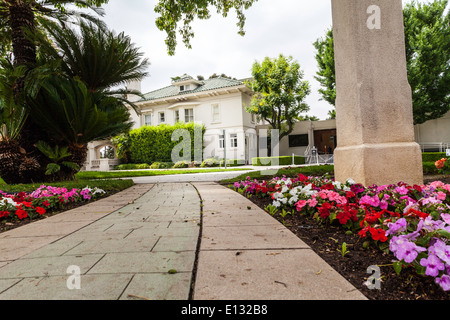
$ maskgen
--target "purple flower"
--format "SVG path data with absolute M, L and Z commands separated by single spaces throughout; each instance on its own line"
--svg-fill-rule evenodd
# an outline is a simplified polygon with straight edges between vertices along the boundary
M 435 238 L 435 243 L 431 246 L 429 248 L 429 252 L 435 255 L 443 261 L 448 264 L 450 264 L 450 246 L 448 245 L 443 241 L 439 239 Z
M 420 264 L 426 268 L 425 274 L 429 276 L 437 277 L 439 274 L 439 270 L 444 270 L 445 267 L 441 260 L 433 254 L 429 254 L 428 258 L 427 259 L 423 258 L 421 259 Z
M 408 238 L 404 236 L 394 236 L 390 242 L 390 249 L 394 254 L 398 260 L 403 260 L 408 263 L 413 262 L 417 257 L 419 252 L 427 251 L 426 249 L 418 246 L 414 243 L 408 240 Z
M 439 284 L 444 291 L 449 291 L 450 289 L 450 276 L 448 275 L 444 275 L 440 278 L 437 277 L 435 280 L 437 284 Z
M 394 223 L 390 223 L 388 224 L 389 230 L 385 232 L 386 236 L 399 233 L 400 232 L 406 231 L 407 226 L 407 222 L 405 218 L 401 218 Z

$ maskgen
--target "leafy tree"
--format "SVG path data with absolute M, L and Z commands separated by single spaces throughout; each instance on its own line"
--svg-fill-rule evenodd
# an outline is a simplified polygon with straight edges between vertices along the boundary
M 160 0 L 155 8 L 155 12 L 161 14 L 156 20 L 156 25 L 161 31 L 165 31 L 167 35 L 165 42 L 167 46 L 169 55 L 174 55 L 177 42 L 177 29 L 179 21 L 183 21 L 183 25 L 180 27 L 179 32 L 186 47 L 191 48 L 190 41 L 194 36 L 191 26 L 192 21 L 196 18 L 204 20 L 210 18 L 210 10 L 209 6 L 215 7 L 218 13 L 226 17 L 231 9 L 235 9 L 238 20 L 237 25 L 239 29 L 238 33 L 244 36 L 245 16 L 243 11 L 249 9 L 256 0 Z
M 316 54 L 315 57 L 318 64 L 319 70 L 314 78 L 320 83 L 323 88 L 318 90 L 321 95 L 322 95 L 322 99 L 335 106 L 336 94 L 336 86 L 335 67 L 334 50 L 333 31 L 334 30 L 330 29 L 326 31 L 326 36 L 315 41 L 314 46 L 316 50 Z
M 287 57 L 280 55 L 275 59 L 266 57 L 262 63 L 254 62 L 252 69 L 252 80 L 248 82 L 249 87 L 255 92 L 250 104 L 246 109 L 250 113 L 255 114 L 260 118 L 268 122 L 272 128 L 280 130 L 279 137 L 280 140 L 291 133 L 294 128 L 295 122 L 304 120 L 300 113 L 309 111 L 309 106 L 303 101 L 310 92 L 310 86 L 309 82 L 303 80 L 304 74 L 300 67 L 300 64 L 291 57 Z
M 450 110 L 450 12 L 446 11 L 448 0 L 437 0 L 431 3 L 421 4 L 414 1 L 406 5 L 403 11 L 404 17 L 406 52 L 408 78 L 412 91 L 414 124 L 420 124 L 433 119 L 440 118 Z M 333 36 L 332 30 L 328 30 L 325 37 L 317 40 L 314 45 L 317 51 L 316 58 L 319 68 L 316 79 L 320 82 L 323 88 L 319 90 L 323 99 L 334 106 L 336 100 Z M 333 116 L 333 109 L 329 115 Z
M 438 0 L 431 3 L 423 4 L 412 2 L 405 7 L 404 16 L 408 75 L 413 97 L 414 123 L 418 124 L 441 117 L 450 110 L 450 12 L 445 13 L 448 4 L 448 0 Z

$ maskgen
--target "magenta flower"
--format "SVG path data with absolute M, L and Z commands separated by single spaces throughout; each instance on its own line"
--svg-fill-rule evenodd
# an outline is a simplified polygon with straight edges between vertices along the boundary
M 426 268 L 425 274 L 429 276 L 437 277 L 439 274 L 439 270 L 444 270 L 445 266 L 440 259 L 433 254 L 430 254 L 427 259 L 423 258 L 421 259 L 420 264 Z

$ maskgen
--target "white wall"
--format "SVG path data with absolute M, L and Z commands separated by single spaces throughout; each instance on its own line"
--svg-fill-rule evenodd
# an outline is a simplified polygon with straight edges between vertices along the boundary
M 450 143 L 450 111 L 445 115 L 439 119 L 430 120 L 422 124 L 415 126 L 415 138 L 418 143 Z

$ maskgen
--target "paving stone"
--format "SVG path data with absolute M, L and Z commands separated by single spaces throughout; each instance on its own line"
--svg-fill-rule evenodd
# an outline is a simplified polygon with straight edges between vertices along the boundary
M 85 240 L 70 250 L 64 253 L 66 255 L 78 255 L 82 254 L 105 253 L 138 252 L 150 252 L 155 245 L 159 239 L 159 237 L 147 237 L 139 239 L 137 238 L 127 239 L 129 238 L 121 239 L 109 239 L 100 241 L 96 240 Z
M 80 275 L 80 289 L 69 289 L 67 284 L 70 274 L 64 276 L 56 276 L 32 278 L 25 278 L 4 292 L 0 294 L 0 300 L 118 300 L 124 289 L 131 280 L 133 275 L 129 274 L 99 275 Z
M 232 251 L 200 251 L 194 295 L 194 300 L 333 300 L 365 300 L 365 297 L 310 249 L 298 249 L 294 250 L 254 250 Z
M 281 225 L 264 225 L 242 226 L 218 227 L 214 227 L 204 226 L 202 230 L 202 250 L 237 249 L 255 249 L 278 248 L 308 248 L 308 246 L 291 232 L 280 224 Z
M 14 238 L 0 239 L 0 261 L 6 261 L 15 260 L 32 252 L 60 238 L 57 236 L 44 236 L 42 237 L 34 237 Z M 0 271 L 1 274 L 1 268 Z
M 11 278 L 36 277 L 58 275 L 67 275 L 67 268 L 72 265 L 79 266 L 83 275 L 86 272 L 104 256 L 104 254 L 87 254 L 89 255 L 77 256 L 65 256 L 51 257 L 27 259 L 20 259 L 12 262 L 0 268 L 0 279 Z
M 172 269 L 173 269 L 179 272 L 192 272 L 193 265 L 195 260 L 195 255 L 191 252 L 141 252 L 137 253 L 107 253 L 104 258 L 91 269 L 87 274 L 120 273 L 165 273 Z
M 157 300 L 188 300 L 190 289 L 191 275 L 190 271 L 185 273 L 167 274 L 168 273 L 160 274 L 136 274 L 133 278 L 120 299 L 123 300 L 140 300 L 144 299 Z

